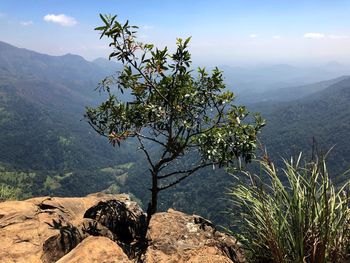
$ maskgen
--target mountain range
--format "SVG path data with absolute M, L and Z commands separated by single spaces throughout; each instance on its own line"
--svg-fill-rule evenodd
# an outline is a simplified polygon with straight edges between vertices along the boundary
M 305 94 L 305 97 L 287 102 L 283 101 L 256 104 L 250 108 L 262 113 L 267 120 L 267 124 L 262 134 L 262 141 L 271 152 L 276 160 L 281 157 L 294 156 L 300 152 L 310 155 L 312 150 L 319 154 L 324 154 L 331 150 L 327 158 L 332 177 L 340 181 L 345 180 L 349 176 L 342 176 L 343 172 L 350 168 L 350 77 L 341 77 L 330 81 L 315 84 L 303 87 L 310 89 L 307 91 L 299 91 L 301 87 L 296 87 L 294 91 L 298 91 L 298 95 Z M 314 89 L 319 90 L 309 94 Z
M 83 118 L 85 106 L 95 105 L 103 99 L 95 89 L 103 78 L 119 70 L 121 65 L 101 58 L 91 62 L 77 55 L 51 56 L 12 46 L 0 41 L 0 185 L 7 185 L 17 188 L 21 196 L 42 195 L 81 196 L 92 192 L 103 191 L 114 193 L 121 191 L 128 192 L 145 204 L 149 194 L 146 190 L 149 182 L 146 168 L 138 151 L 132 141 L 125 143 L 123 147 L 116 149 L 92 130 Z M 251 112 L 260 112 L 267 123 L 261 135 L 261 141 L 276 162 L 302 151 L 309 157 L 314 143 L 319 152 L 333 148 L 328 158 L 332 177 L 338 184 L 349 177 L 339 175 L 350 167 L 350 78 L 345 67 L 332 63 L 325 67 L 306 69 L 285 65 L 265 66 L 251 70 L 240 68 L 223 67 L 224 73 L 228 86 L 232 87 L 238 98 L 237 103 L 245 103 Z M 222 170 L 207 169 L 180 184 L 176 189 L 172 189 L 162 195 L 160 204 L 161 210 L 169 207 L 206 216 L 218 223 L 224 223 L 224 217 L 220 212 L 225 209 L 227 187 L 232 181 L 232 177 Z
M 69 195 L 76 195 L 101 190 L 109 186 L 110 180 L 114 181 L 113 174 L 102 172 L 104 180 L 92 182 L 101 175 L 101 169 L 129 162 L 135 158 L 135 154 L 122 149 L 117 152 L 104 140 L 94 132 L 83 118 L 86 105 L 95 105 L 104 98 L 95 91 L 98 84 L 102 79 L 120 68 L 118 64 L 102 59 L 90 62 L 77 55 L 51 56 L 24 49 L 20 49 L 0 41 L 0 169 L 4 173 L 0 177 L 0 183 L 19 187 L 23 194 L 49 194 L 53 193 Z
M 239 101 L 245 104 L 250 103 L 254 103 L 267 100 L 277 100 L 281 99 L 286 100 L 291 100 L 299 98 L 326 87 L 327 85 L 327 81 L 338 78 L 340 76 L 349 75 L 350 70 L 349 66 L 333 62 L 331 62 L 324 65 L 316 66 L 308 66 L 298 67 L 285 64 L 269 65 L 262 65 L 248 68 L 224 66 L 219 68 L 224 72 L 225 81 L 228 87 L 235 93 Z M 301 92 L 299 96 L 295 97 L 295 92 L 289 93 L 285 91 L 295 90 L 295 87 L 301 87 L 297 90 Z M 312 86 L 315 85 L 324 87 L 317 89 L 307 86 Z

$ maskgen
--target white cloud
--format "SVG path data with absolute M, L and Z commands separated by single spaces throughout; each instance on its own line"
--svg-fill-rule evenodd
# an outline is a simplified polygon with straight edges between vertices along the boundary
M 275 39 L 279 39 L 282 38 L 278 35 L 274 35 L 273 38 Z
M 329 38 L 334 39 L 347 39 L 350 37 L 347 35 L 328 35 Z
M 20 24 L 23 26 L 28 26 L 33 25 L 33 21 L 22 21 Z
M 154 29 L 154 26 L 148 25 L 144 25 L 140 28 L 146 30 L 150 30 Z
M 249 37 L 252 38 L 257 38 L 259 36 L 256 34 L 250 34 Z
M 139 38 L 143 39 L 147 39 L 149 36 L 147 34 L 143 34 L 139 36 L 141 37 Z
M 64 14 L 54 15 L 56 14 L 46 14 L 43 19 L 47 22 L 51 22 L 59 24 L 63 26 L 73 26 L 78 23 L 77 22 L 75 18 L 67 16 Z
M 325 35 L 321 33 L 309 32 L 311 33 L 306 33 L 304 34 L 304 38 L 317 39 L 324 38 L 325 36 Z

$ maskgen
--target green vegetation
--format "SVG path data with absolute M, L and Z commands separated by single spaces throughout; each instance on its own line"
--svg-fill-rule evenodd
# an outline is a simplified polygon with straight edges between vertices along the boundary
M 0 202 L 2 201 L 11 200 L 15 200 L 19 199 L 20 195 L 21 195 L 21 191 L 19 188 L 15 188 L 4 184 L 0 184 Z
M 104 190 L 112 184 L 118 184 L 113 175 L 107 174 L 101 169 L 108 167 L 114 168 L 120 164 L 126 164 L 125 168 L 120 168 L 115 174 L 122 174 L 127 172 L 130 163 L 137 159 L 137 153 L 124 147 L 117 153 L 102 138 L 91 132 L 89 125 L 82 121 L 84 106 L 93 96 L 89 98 L 98 82 L 106 75 L 107 71 L 77 56 L 59 57 L 52 57 L 27 50 L 13 47 L 0 42 L 0 75 L 0 183 L 17 190 L 17 194 L 20 199 L 41 195 L 80 196 Z
M 105 36 L 111 41 L 110 45 L 114 49 L 109 58 L 115 58 L 124 65 L 124 69 L 116 76 L 106 78 L 101 84 L 100 90 L 108 93 L 108 99 L 96 108 L 88 108 L 86 115 L 90 125 L 100 134 L 108 138 L 113 146 L 118 145 L 128 138 L 135 137 L 148 163 L 151 180 L 151 189 L 152 197 L 147 209 L 148 221 L 157 210 L 159 193 L 178 184 L 202 168 L 213 166 L 225 166 L 234 164 L 240 157 L 248 163 L 253 156 L 256 146 L 257 135 L 264 124 L 260 116 L 256 115 L 254 121 L 247 122 L 248 113 L 245 107 L 233 105 L 234 96 L 232 92 L 225 90 L 222 73 L 216 68 L 209 75 L 204 68 L 198 68 L 197 77 L 193 75 L 191 56 L 188 50 L 189 38 L 185 40 L 177 39 L 177 48 L 172 55 L 167 48 L 161 49 L 156 48 L 151 44 L 143 44 L 136 40 L 137 27 L 129 25 L 128 21 L 122 25 L 116 20 L 116 16 L 100 15 L 105 25 L 95 29 L 101 31 L 101 38 Z M 130 101 L 122 101 L 113 91 L 118 88 L 121 93 L 127 92 L 131 94 Z M 192 155 L 191 162 L 185 161 L 179 162 Z
M 119 166 L 88 170 L 73 170 L 70 172 L 61 173 L 56 171 L 21 170 L 12 168 L 7 165 L 0 166 L 0 185 L 4 186 L 4 196 L 10 189 L 14 190 L 17 199 L 23 199 L 35 196 L 43 196 L 47 195 L 56 196 L 83 196 L 91 193 L 104 191 L 110 193 L 128 192 L 124 185 L 128 177 L 128 169 L 125 168 L 130 166 L 130 162 Z M 122 186 L 124 189 L 120 190 Z
M 324 159 L 309 162 L 301 165 L 301 154 L 296 161 L 285 162 L 285 167 L 280 173 L 266 156 L 261 162 L 262 172 L 259 176 L 247 173 L 247 181 L 242 181 L 231 193 L 236 209 L 235 215 L 237 226 L 241 233 L 240 239 L 248 255 L 251 262 L 274 262 L 278 263 L 289 262 L 308 262 L 312 263 L 329 262 L 346 262 L 350 247 L 350 214 L 349 181 L 337 191 L 330 180 L 325 161 Z
M 295 101 L 280 103 L 263 103 L 256 105 L 250 105 L 250 108 L 261 113 L 268 122 L 261 135 L 261 140 L 269 151 L 270 158 L 274 161 L 277 166 L 283 165 L 280 156 L 293 156 L 295 159 L 300 151 L 311 158 L 313 148 L 319 152 L 326 151 L 331 148 L 333 148 L 327 159 L 327 164 L 332 172 L 331 177 L 336 185 L 342 184 L 348 180 L 349 176 L 342 176 L 342 172 L 350 168 L 350 109 L 349 105 L 350 97 L 350 77 L 342 78 L 337 82 L 324 89 L 309 96 Z
M 137 139 L 126 140 L 118 149 L 109 146 L 108 142 L 93 132 L 87 123 L 81 120 L 84 112 L 84 105 L 96 105 L 107 97 L 97 95 L 94 91 L 99 81 L 109 74 L 123 68 L 113 61 L 101 60 L 108 68 L 106 70 L 78 56 L 71 55 L 54 57 L 0 43 L 0 122 L 0 162 L 3 167 L 0 171 L 0 183 L 11 187 L 20 189 L 19 198 L 48 195 L 63 196 L 82 196 L 94 192 L 103 191 L 132 193 L 146 205 L 142 208 L 146 211 L 149 198 L 148 189 L 151 183 L 148 168 L 140 150 L 136 150 Z M 350 107 L 350 77 L 346 77 L 310 87 L 304 86 L 277 92 L 276 99 L 287 98 L 301 99 L 280 103 L 275 103 L 270 101 L 247 107 L 253 112 L 260 112 L 268 122 L 261 134 L 261 141 L 269 150 L 270 157 L 275 163 L 276 167 L 281 167 L 280 156 L 294 156 L 302 150 L 305 156 L 311 156 L 313 136 L 317 142 L 318 150 L 334 147 L 327 159 L 331 180 L 337 186 L 341 185 L 349 179 L 349 175 L 342 175 L 341 172 L 350 168 Z M 208 218 L 216 224 L 228 226 L 230 221 L 223 212 L 229 204 L 224 193 L 232 181 L 232 177 L 216 166 L 214 171 L 210 166 L 191 175 L 191 180 L 184 180 L 174 187 L 160 193 L 159 211 L 164 211 L 171 207 L 190 214 L 195 213 Z M 256 100 L 262 99 L 249 88 L 251 84 L 251 74 L 242 74 L 238 68 L 231 70 L 227 68 L 225 72 L 225 81 L 233 83 L 239 100 L 243 101 L 245 92 Z M 194 154 L 193 157 L 183 158 L 174 164 L 173 170 L 179 170 L 197 160 Z M 263 77 L 270 73 L 269 79 L 284 75 L 275 72 L 280 68 L 276 66 L 274 70 L 267 69 L 260 74 Z M 156 156 L 161 149 L 151 144 L 146 144 Z M 127 92 L 121 95 L 124 101 L 130 101 L 131 95 Z M 296 82 L 289 81 L 288 86 L 296 86 Z M 117 176 L 128 173 L 118 181 Z M 122 167 L 120 165 L 133 163 L 133 165 Z M 263 82 L 258 80 L 259 90 Z M 272 95 L 268 94 L 266 98 L 270 100 Z M 247 167 L 252 170 L 252 164 Z M 243 84 L 243 80 L 250 83 Z M 301 98 L 307 94 L 311 96 Z

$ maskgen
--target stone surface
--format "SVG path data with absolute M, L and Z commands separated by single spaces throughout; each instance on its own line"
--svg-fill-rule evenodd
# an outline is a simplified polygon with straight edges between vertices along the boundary
M 232 237 L 217 231 L 213 225 L 208 221 L 198 216 L 190 216 L 180 212 L 169 209 L 168 212 L 155 214 L 151 220 L 147 237 L 150 242 L 144 258 L 145 262 L 149 263 L 164 262 L 200 262 L 204 263 L 215 262 L 245 262 L 238 245 Z
M 50 262 L 54 262 L 68 252 L 86 237 L 86 236 L 79 227 L 86 221 L 83 217 L 87 210 L 102 201 L 114 200 L 118 200 L 135 209 L 136 203 L 130 201 L 128 195 L 108 195 L 99 193 L 80 198 L 70 198 L 46 197 L 34 198 L 23 201 L 9 201 L 0 203 L 0 262 L 23 262 L 27 263 Z M 61 230 L 53 228 L 55 221 L 58 229 L 61 225 Z M 61 240 L 65 241 L 62 244 Z
M 23 201 L 10 201 L 0 203 L 0 263 L 7 263 L 13 262 L 38 263 L 97 262 L 131 262 L 158 263 L 178 262 L 219 263 L 234 262 L 238 263 L 245 262 L 238 245 L 232 237 L 217 231 L 211 223 L 200 216 L 188 215 L 170 209 L 168 212 L 158 213 L 152 217 L 146 239 L 149 243 L 145 243 L 144 235 L 146 227 L 146 220 L 145 215 L 141 208 L 126 195 L 117 195 L 95 194 L 80 198 L 52 198 L 48 197 L 34 198 Z
M 98 263 L 130 263 L 134 261 L 129 260 L 122 248 L 108 238 L 104 237 L 100 237 L 90 236 L 85 239 L 73 250 L 56 262 L 59 263 Z

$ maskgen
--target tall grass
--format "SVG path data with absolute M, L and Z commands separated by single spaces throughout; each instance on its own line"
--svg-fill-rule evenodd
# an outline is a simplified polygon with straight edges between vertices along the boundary
M 0 184 L 0 202 L 8 200 L 14 200 L 19 199 L 21 192 L 19 188 L 15 188 L 4 184 Z
M 284 161 L 285 168 L 278 172 L 274 165 L 266 158 L 260 161 L 261 171 L 260 175 L 253 175 L 249 173 L 245 173 L 247 177 L 238 184 L 230 193 L 236 208 L 235 212 L 236 226 L 240 232 L 239 238 L 250 262 L 274 262 L 278 263 L 289 262 L 308 262 L 312 263 L 333 262 L 350 262 L 349 252 L 350 242 L 350 211 L 349 206 L 348 183 L 336 191 L 329 178 L 326 163 L 324 159 L 308 163 L 302 163 L 301 154 L 297 160 Z

